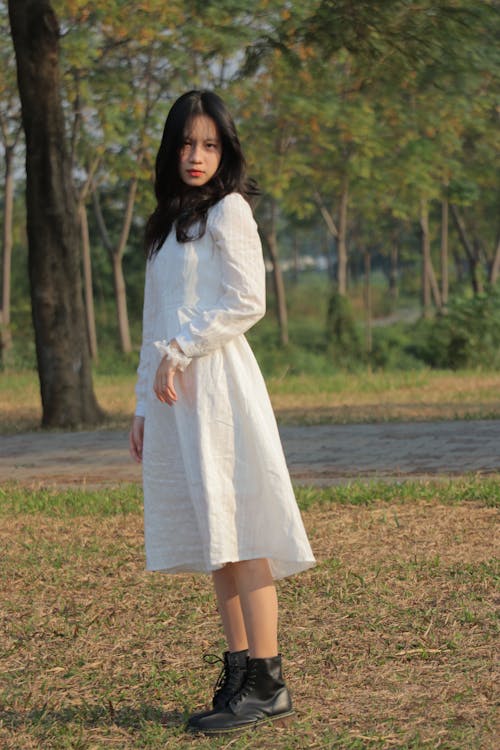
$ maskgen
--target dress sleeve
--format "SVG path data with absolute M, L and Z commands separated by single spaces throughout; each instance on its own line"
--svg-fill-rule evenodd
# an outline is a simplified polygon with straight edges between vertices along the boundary
M 220 253 L 221 261 L 221 295 L 213 308 L 199 313 L 182 325 L 175 338 L 183 352 L 189 358 L 205 355 L 222 346 L 233 338 L 245 332 L 265 314 L 265 271 L 261 244 L 256 225 L 249 205 L 241 195 L 235 193 L 227 196 L 215 207 L 213 220 L 208 223 L 207 230 L 211 233 L 215 246 L 215 251 Z
M 135 415 L 144 417 L 146 413 L 147 390 L 149 362 L 153 348 L 152 346 L 153 336 L 153 316 L 152 303 L 150 291 L 151 281 L 151 261 L 148 261 L 146 267 L 143 314 L 143 328 L 142 343 L 140 355 L 139 364 L 137 371 L 137 381 L 135 389 L 136 397 L 136 404 Z

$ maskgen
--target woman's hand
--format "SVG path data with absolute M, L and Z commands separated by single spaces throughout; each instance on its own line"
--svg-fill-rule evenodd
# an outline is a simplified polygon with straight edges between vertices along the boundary
M 177 371 L 177 368 L 166 355 L 161 361 L 156 373 L 154 383 L 153 389 L 157 397 L 161 402 L 166 403 L 171 407 L 177 400 L 177 396 L 174 384 L 174 376 Z
M 145 418 L 140 416 L 134 416 L 131 428 L 129 434 L 129 447 L 131 456 L 136 462 L 141 463 L 142 461 L 143 448 L 144 428 Z

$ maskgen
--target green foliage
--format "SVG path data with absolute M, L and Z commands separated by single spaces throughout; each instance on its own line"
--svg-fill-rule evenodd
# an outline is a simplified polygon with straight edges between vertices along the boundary
M 486 368 L 498 368 L 500 364 L 500 293 L 494 289 L 489 292 L 471 297 L 459 297 L 452 301 L 446 314 L 437 315 L 434 320 L 421 320 L 415 328 L 415 342 L 408 350 L 424 362 L 434 367 L 452 369 L 481 367 Z
M 172 100 L 187 87 L 216 88 L 228 102 L 236 120 L 248 162 L 263 191 L 262 212 L 270 195 L 278 202 L 280 255 L 289 257 L 302 232 L 301 253 L 317 256 L 328 251 L 324 220 L 318 209 L 318 193 L 335 226 L 339 224 L 339 189 L 344 175 L 349 179 L 348 238 L 351 312 L 329 297 L 327 273 L 308 297 L 288 286 L 291 346 L 282 350 L 270 325 L 251 335 L 266 374 L 314 372 L 364 365 L 366 358 L 358 323 L 363 311 L 356 304 L 356 280 L 364 250 L 385 259 L 395 244 L 400 249 L 399 290 L 420 292 L 418 207 L 422 195 L 429 199 L 433 254 L 439 245 L 440 200 L 444 193 L 461 208 L 472 241 L 483 249 L 484 269 L 490 268 L 497 230 L 497 173 L 494 160 L 500 144 L 495 115 L 498 97 L 498 14 L 494 0 L 474 4 L 461 0 L 438 4 L 425 0 L 418 7 L 400 0 L 345 2 L 291 0 L 285 4 L 272 1 L 169 2 L 127 3 L 120 1 L 54 0 L 60 22 L 64 101 L 78 193 L 95 168 L 87 197 L 101 367 L 129 367 L 117 352 L 111 264 L 91 208 L 91 192 L 98 188 L 103 216 L 113 245 L 120 238 L 130 178 L 139 180 L 132 230 L 123 261 L 135 346 L 139 342 L 143 268 L 140 244 L 145 219 L 152 207 L 151 175 L 165 115 Z M 457 341 L 465 324 L 450 317 L 412 330 L 403 326 L 373 330 L 372 367 L 408 367 L 420 362 L 480 362 L 494 347 L 494 331 L 476 344 Z M 28 295 L 24 248 L 18 247 L 25 217 L 16 209 L 12 286 L 14 366 L 35 366 L 31 324 L 24 312 Z M 1 44 L 0 115 L 14 133 L 20 124 L 6 3 L 0 1 Z M 449 240 L 450 256 L 463 256 L 458 235 L 451 222 Z M 450 288 L 455 291 L 461 276 L 450 263 Z M 16 169 L 16 196 L 23 196 L 22 169 Z M 373 316 L 387 314 L 382 305 L 376 308 L 373 296 Z M 330 300 L 327 334 L 322 329 Z M 332 259 L 334 241 L 328 236 Z
M 359 366 L 365 359 L 360 333 L 356 324 L 349 299 L 345 296 L 333 291 L 330 297 L 327 314 L 326 332 L 328 353 L 336 367 L 346 367 Z
M 398 323 L 393 325 L 374 328 L 372 332 L 372 350 L 369 357 L 370 366 L 377 370 L 383 369 L 392 371 L 397 370 L 418 370 L 424 368 L 425 364 L 411 349 L 412 336 L 411 329 L 407 324 Z

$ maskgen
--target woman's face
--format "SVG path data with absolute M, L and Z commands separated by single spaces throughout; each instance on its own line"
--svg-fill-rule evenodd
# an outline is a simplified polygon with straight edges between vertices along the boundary
M 213 119 L 206 115 L 197 115 L 189 123 L 184 134 L 184 141 L 180 151 L 179 164 L 180 177 L 184 183 L 190 186 L 200 187 L 209 182 L 216 172 L 220 164 L 222 153 L 222 147 L 217 127 Z

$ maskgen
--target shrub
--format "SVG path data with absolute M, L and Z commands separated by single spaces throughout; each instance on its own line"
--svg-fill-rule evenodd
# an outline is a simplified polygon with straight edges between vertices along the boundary
M 500 292 L 492 290 L 486 293 L 468 297 L 457 298 L 451 302 L 447 313 L 438 315 L 432 320 L 421 320 L 414 328 L 415 342 L 408 347 L 407 351 L 431 366 L 437 368 L 453 369 L 482 367 L 487 368 L 495 368 L 500 366 Z
M 370 364 L 374 369 L 403 370 L 418 370 L 425 366 L 422 359 L 418 359 L 412 349 L 412 333 L 408 324 L 397 323 L 389 326 L 374 327 L 372 331 L 372 350 L 370 354 Z

